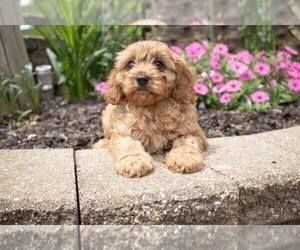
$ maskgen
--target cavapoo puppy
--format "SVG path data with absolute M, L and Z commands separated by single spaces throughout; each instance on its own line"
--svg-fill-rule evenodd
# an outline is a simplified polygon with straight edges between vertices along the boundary
M 167 151 L 165 162 L 169 169 L 178 173 L 191 173 L 199 170 L 204 167 L 203 153 L 207 147 L 207 140 L 197 121 L 197 115 L 195 105 L 194 83 L 192 73 L 183 59 L 169 49 L 166 44 L 156 41 L 143 41 L 132 44 L 117 55 L 115 66 L 108 79 L 108 88 L 104 99 L 109 103 L 102 115 L 102 119 L 105 139 L 101 140 L 92 146 L 95 148 L 108 147 L 114 159 L 114 168 L 118 174 L 128 177 L 142 177 L 152 170 L 154 166 L 153 161 L 149 153 L 153 153 L 163 150 Z

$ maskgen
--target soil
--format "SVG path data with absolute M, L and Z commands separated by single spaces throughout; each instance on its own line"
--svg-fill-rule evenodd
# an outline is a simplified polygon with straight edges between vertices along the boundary
M 24 148 L 28 149 L 35 148 L 66 148 L 83 149 L 90 148 L 93 143 L 103 137 L 101 122 L 101 113 L 105 106 L 104 102 L 94 99 L 82 102 L 77 102 L 69 103 L 62 97 L 55 97 L 52 101 L 48 108 L 44 106 L 40 115 L 32 115 L 26 120 L 18 122 L 16 118 L 4 118 L 0 123 L 0 149 L 19 149 Z M 260 113 L 239 111 L 241 110 L 226 111 L 209 109 L 199 110 L 198 122 L 206 133 L 209 138 L 228 136 L 246 135 L 279 129 L 300 125 L 300 100 L 278 109 Z

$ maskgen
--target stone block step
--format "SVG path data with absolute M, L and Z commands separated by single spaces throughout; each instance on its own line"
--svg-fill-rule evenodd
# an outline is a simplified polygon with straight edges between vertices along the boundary
M 35 149 L 31 150 L 0 150 L 0 224 L 77 224 L 77 208 L 73 150 L 71 149 Z
M 0 224 L 80 224 L 118 224 L 300 224 L 300 126 L 292 128 L 247 136 L 217 138 L 208 140 L 210 145 L 205 157 L 206 167 L 200 172 L 184 175 L 174 173 L 168 170 L 164 163 L 164 155 L 154 155 L 155 167 L 153 172 L 141 179 L 130 179 L 117 175 L 113 169 L 112 157 L 107 149 L 95 150 L 79 150 L 75 152 L 70 149 L 0 150 Z M 80 214 L 76 211 L 80 207 Z
M 300 126 L 287 129 L 247 136 L 218 138 L 209 140 L 210 147 L 205 156 L 206 167 L 201 171 L 193 174 L 183 175 L 170 172 L 163 163 L 164 159 L 162 155 L 154 156 L 156 164 L 154 171 L 145 177 L 138 179 L 128 179 L 118 175 L 114 172 L 112 159 L 107 149 L 93 150 L 82 150 L 76 151 L 76 161 L 78 172 L 78 183 L 82 224 L 275 224 L 286 223 L 299 220 L 300 216 Z

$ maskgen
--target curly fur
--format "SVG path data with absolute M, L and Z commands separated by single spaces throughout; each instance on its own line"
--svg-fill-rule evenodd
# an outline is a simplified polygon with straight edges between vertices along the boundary
M 153 169 L 152 157 L 148 154 L 168 149 L 165 162 L 170 170 L 180 173 L 188 173 L 197 171 L 204 167 L 203 154 L 207 147 L 207 140 L 197 121 L 197 115 L 195 105 L 195 97 L 193 87 L 193 74 L 183 59 L 169 49 L 166 44 L 155 41 L 145 41 L 132 44 L 117 55 L 115 66 L 108 79 L 108 89 L 105 95 L 105 100 L 109 103 L 102 115 L 102 119 L 105 139 L 94 144 L 93 148 L 108 147 L 115 160 L 114 168 L 118 174 L 129 177 L 140 177 L 145 175 Z M 150 80 L 146 88 L 140 89 L 136 82 L 136 77 L 141 74 L 148 76 Z M 157 59 L 163 63 L 163 68 L 157 68 L 154 63 Z M 130 61 L 134 61 L 135 65 L 131 68 L 127 67 Z

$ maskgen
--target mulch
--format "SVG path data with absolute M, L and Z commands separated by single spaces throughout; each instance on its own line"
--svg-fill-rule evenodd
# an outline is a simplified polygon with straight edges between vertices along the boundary
M 44 148 L 64 148 L 85 149 L 90 148 L 93 143 L 103 137 L 101 122 L 101 113 L 105 106 L 104 102 L 96 99 L 93 99 L 82 102 L 75 102 L 69 103 L 62 97 L 55 97 L 49 107 L 43 107 L 40 115 L 31 115 L 28 119 L 18 122 L 16 118 L 4 118 L 0 123 L 0 149 L 21 149 Z M 206 133 L 209 138 L 228 136 L 248 135 L 268 131 L 300 125 L 300 100 L 293 103 L 288 104 L 279 109 L 259 113 L 255 112 L 247 112 L 239 110 L 228 111 L 211 109 L 199 110 L 198 115 L 198 122 Z

